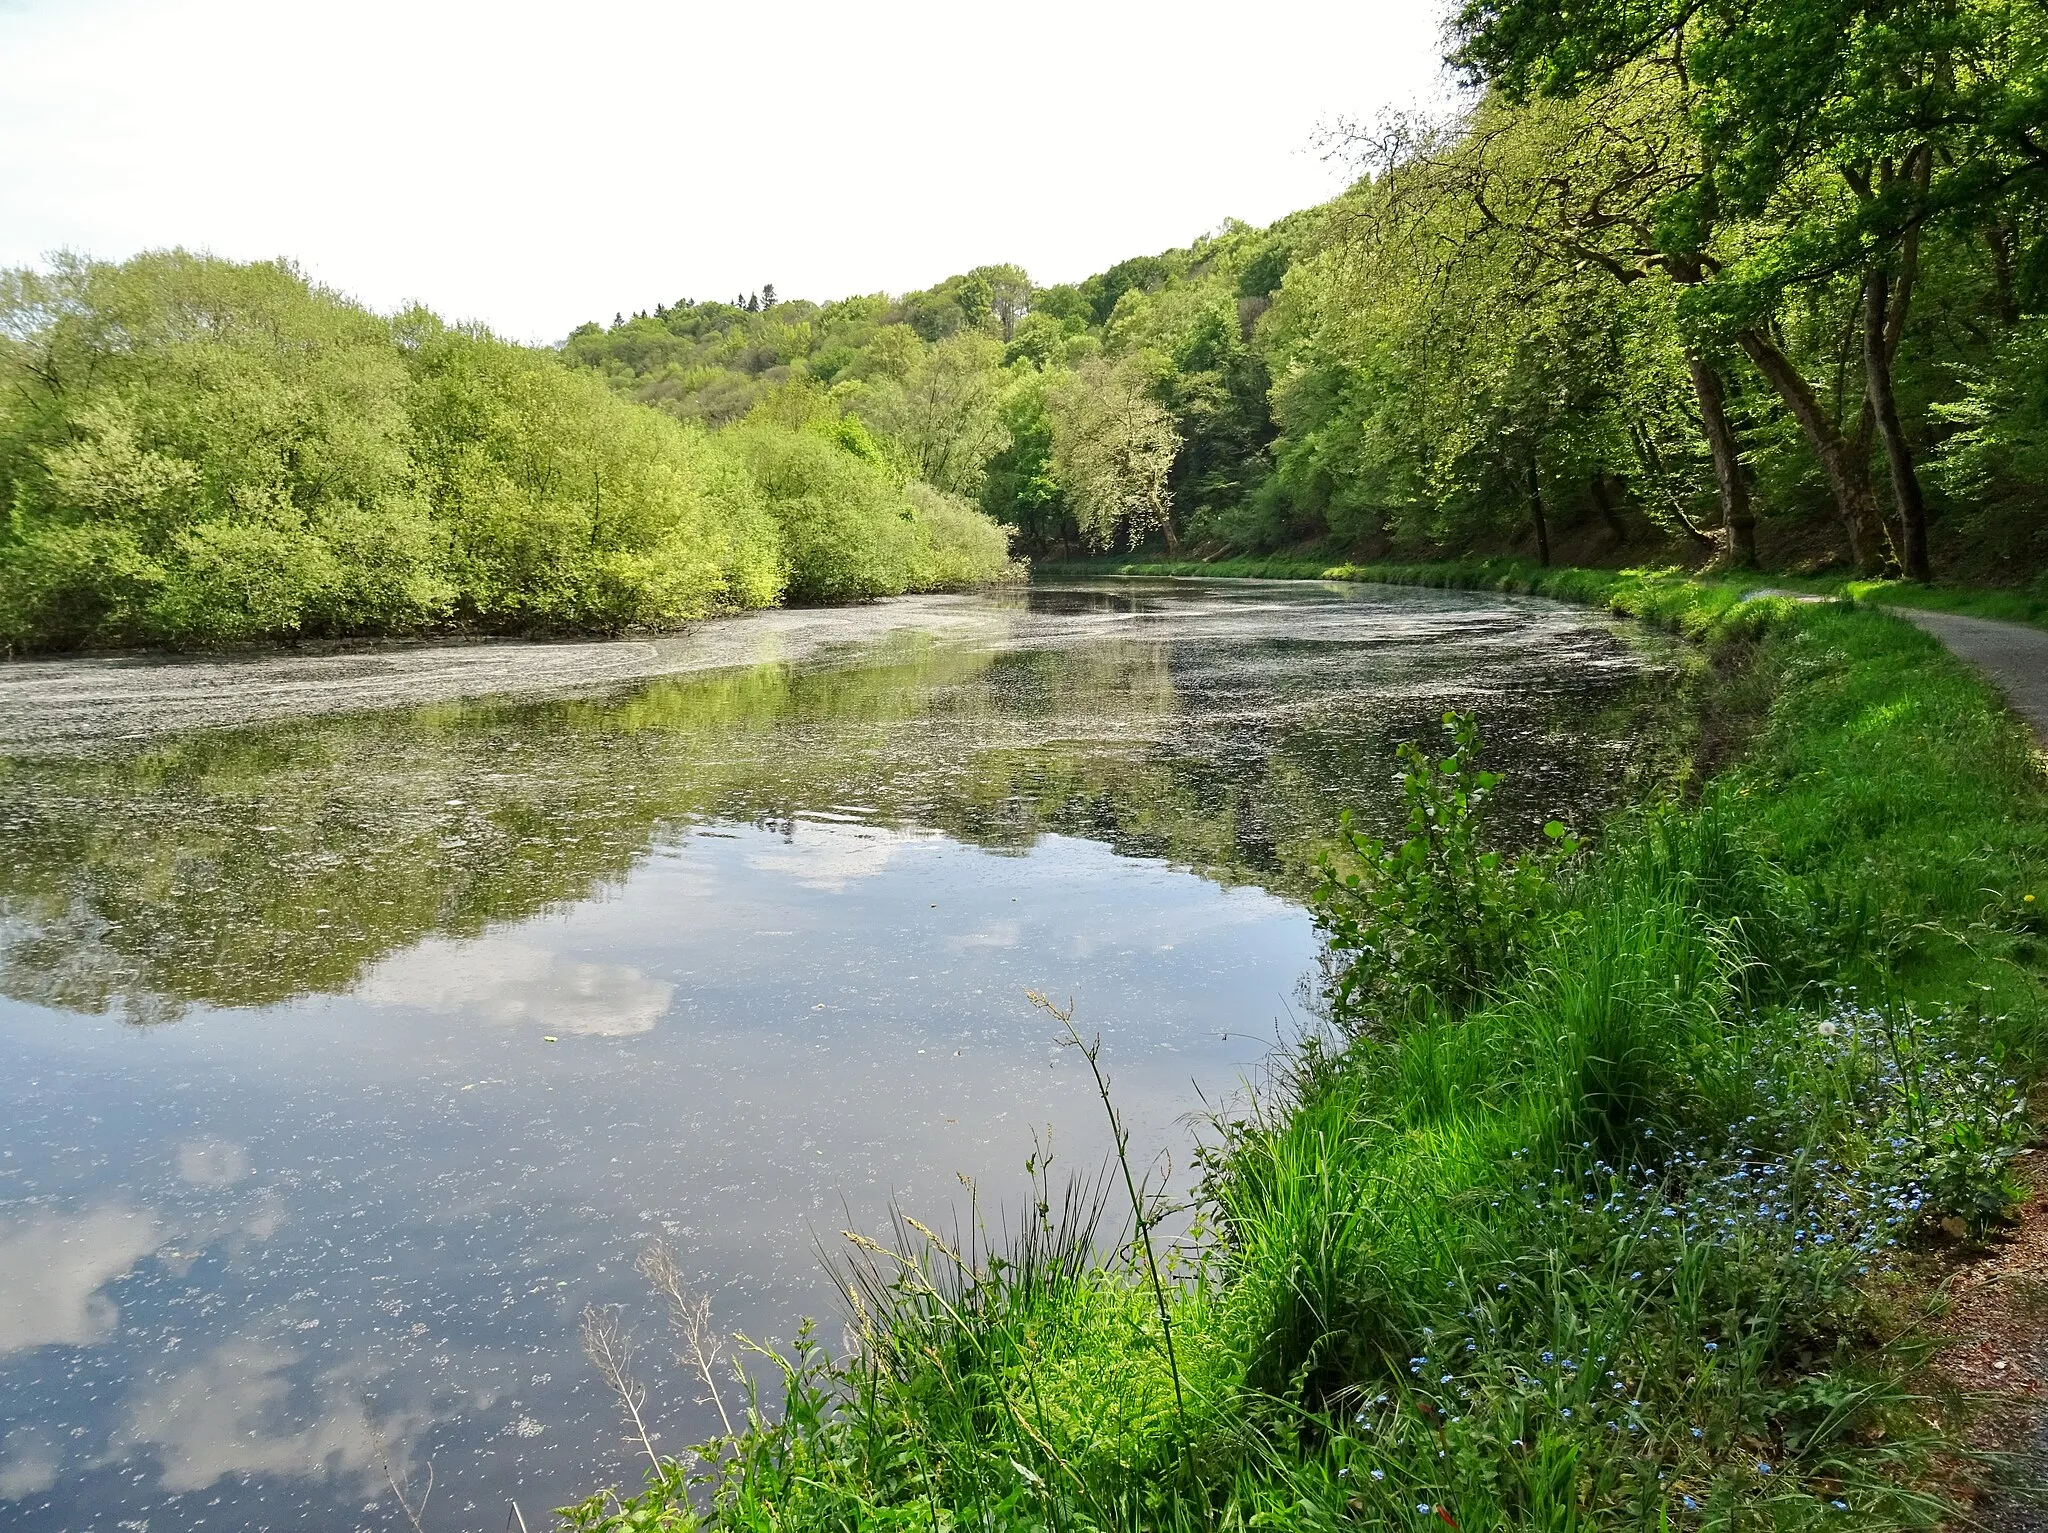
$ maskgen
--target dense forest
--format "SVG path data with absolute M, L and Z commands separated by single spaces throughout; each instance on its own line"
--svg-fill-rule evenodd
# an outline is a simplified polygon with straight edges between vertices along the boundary
M 1040 555 L 1146 544 L 1250 550 L 1314 543 L 1371 553 L 1552 552 L 1584 559 L 1664 545 L 1681 558 L 2000 579 L 2033 574 L 2048 556 L 2048 31 L 2039 5 L 1928 6 L 1789 15 L 1775 28 L 1733 5 L 1595 24 L 1558 8 L 1475 0 L 1461 24 L 1464 105 L 1439 120 L 1392 119 L 1332 136 L 1363 174 L 1342 197 L 1260 230 L 1233 223 L 1185 248 L 1127 260 L 1080 284 L 1037 287 L 1015 266 L 986 266 L 904 297 L 775 303 L 772 287 L 732 304 L 684 302 L 576 331 L 564 354 L 644 403 L 716 426 L 798 386 L 902 447 L 921 475 L 1016 529 L 1021 550 Z
M 465 631 L 556 632 L 658 627 L 780 600 L 840 601 L 989 581 L 1010 571 L 1007 535 L 958 496 L 921 479 L 899 450 L 802 388 L 790 388 L 733 429 L 716 434 L 626 401 L 557 357 L 413 310 L 387 319 L 313 285 L 284 263 L 245 265 L 173 251 L 110 264 L 65 259 L 50 270 L 0 273 L 0 498 L 10 513 L 0 536 L 0 649 Z
M 2048 31 L 2039 5 L 1997 3 L 1800 14 L 1765 28 L 1738 5 L 1603 23 L 1515 0 L 1473 0 L 1456 26 L 1465 91 L 1455 112 L 1335 131 L 1330 147 L 1360 172 L 1346 193 L 1262 230 L 1232 222 L 1186 247 L 1123 261 L 1080 283 L 1038 286 L 1016 265 L 987 265 L 904 295 L 779 302 L 772 285 L 728 303 L 685 300 L 576 329 L 556 351 L 516 347 L 418 311 L 378 317 L 277 264 L 245 266 L 174 252 L 0 276 L 0 645 L 23 647 L 433 630 L 622 630 L 788 598 L 822 602 L 985 581 L 1010 567 L 995 521 L 1032 557 L 1157 546 L 1169 553 L 1317 546 L 1378 556 L 1516 552 L 1594 562 L 1645 557 L 2003 580 L 2030 579 L 2048 559 Z

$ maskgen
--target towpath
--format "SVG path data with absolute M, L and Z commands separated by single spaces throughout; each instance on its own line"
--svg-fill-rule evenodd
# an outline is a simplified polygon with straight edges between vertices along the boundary
M 2014 1237 L 1975 1267 L 1958 1274 L 1951 1286 L 1951 1332 L 1959 1339 L 1944 1358 L 1944 1368 L 1965 1388 L 1987 1391 L 1998 1403 L 1991 1408 L 1993 1423 L 2020 1424 L 2020 1441 L 2002 1444 L 2016 1456 L 2011 1468 L 2011 1487 L 1992 1493 L 1976 1509 L 1990 1533 L 2048 1533 L 2048 1414 L 2040 1408 L 2048 1386 L 2048 1339 L 2037 1313 L 2029 1313 L 2018 1297 L 2048 1272 L 2048 1179 L 2038 1172 Z M 2048 632 L 2012 623 L 1894 606 L 1888 610 L 1927 631 L 1997 684 L 2044 745 L 2048 745 Z
M 1891 606 L 1887 610 L 1940 639 L 1953 652 L 1982 671 L 2003 690 L 2016 712 L 2026 718 L 2043 744 L 2048 744 L 2048 631 L 2008 622 Z

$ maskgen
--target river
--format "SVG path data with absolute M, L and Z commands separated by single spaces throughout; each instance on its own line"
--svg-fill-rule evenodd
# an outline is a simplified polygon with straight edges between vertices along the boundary
M 633 1262 L 650 1240 L 666 1241 L 724 1329 L 784 1343 L 805 1314 L 836 1347 L 841 1327 L 818 1252 L 900 1208 L 937 1222 L 964 1216 L 969 1182 L 992 1226 L 1021 1194 L 1034 1143 L 1077 1172 L 1096 1168 L 1108 1142 L 1099 1102 L 1025 989 L 1074 999 L 1146 1158 L 1185 1168 L 1199 1111 L 1227 1101 L 1299 1025 L 1318 946 L 1301 897 L 1341 808 L 1382 829 L 1399 819 L 1393 750 L 1453 707 L 1476 709 L 1506 783 L 1500 825 L 1514 839 L 1557 812 L 1585 826 L 1665 761 L 1678 654 L 1670 642 L 1600 616 L 1527 599 L 1318 584 L 1077 582 L 830 612 L 760 614 L 656 642 L 393 646 L 219 658 L 28 661 L 0 668 L 0 1522 L 23 1529 L 387 1529 L 405 1525 L 385 1475 L 434 1488 L 425 1525 L 492 1532 L 638 1470 L 576 1336 L 586 1306 L 616 1304 L 637 1333 L 664 1448 L 705 1436 L 716 1417 L 664 1354 L 657 1309 Z

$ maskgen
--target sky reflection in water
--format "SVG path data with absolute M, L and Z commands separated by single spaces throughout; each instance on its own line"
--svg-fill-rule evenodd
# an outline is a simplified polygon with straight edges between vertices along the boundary
M 1316 944 L 1295 897 L 1339 807 L 1393 816 L 1392 749 L 1450 705 L 1477 706 L 1514 784 L 1513 825 L 1574 805 L 1586 820 L 1645 759 L 1632 740 L 1666 686 L 1668 650 L 1580 613 L 1453 594 L 1294 587 L 1080 586 L 877 610 L 871 631 L 765 665 L 649 678 L 591 695 L 457 701 L 193 732 L 0 764 L 0 1520 L 14 1527 L 397 1527 L 380 1460 L 438 1481 L 430 1526 L 497 1529 L 513 1496 L 528 1516 L 634 1468 L 574 1339 L 586 1303 L 626 1303 L 652 1341 L 655 1315 L 631 1262 L 650 1236 L 669 1240 L 727 1328 L 781 1338 L 807 1312 L 838 1333 L 814 1244 L 881 1221 L 889 1201 L 944 1216 L 973 1177 L 988 1208 L 1015 1197 L 1035 1131 L 1073 1169 L 1093 1169 L 1107 1143 L 1097 1103 L 1024 989 L 1077 998 L 1143 1146 L 1187 1156 L 1185 1115 L 1253 1070 L 1288 1020 Z M 710 1429 L 687 1384 L 651 1367 L 667 1444 Z

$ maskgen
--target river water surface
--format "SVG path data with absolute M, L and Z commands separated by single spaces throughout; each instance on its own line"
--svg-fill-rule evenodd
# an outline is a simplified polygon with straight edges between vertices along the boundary
M 1501 827 L 1515 838 L 1555 812 L 1587 825 L 1657 761 L 1678 656 L 1664 642 L 1581 611 L 1492 596 L 1301 584 L 1100 582 L 741 619 L 660 643 L 431 646 L 216 660 L 20 662 L 0 668 L 0 1000 L 0 1525 L 33 1529 L 386 1529 L 405 1525 L 385 1475 L 435 1483 L 427 1527 L 495 1530 L 637 1470 L 576 1339 L 585 1306 L 618 1303 L 638 1325 L 664 1447 L 706 1436 L 716 1420 L 665 1359 L 636 1254 L 663 1239 L 729 1330 L 785 1341 L 805 1314 L 836 1344 L 840 1324 L 817 1251 L 901 1208 L 945 1220 L 971 1178 L 990 1213 L 1017 1200 L 1035 1140 L 1076 1171 L 1096 1168 L 1108 1142 L 1099 1104 L 1025 989 L 1076 1000 L 1143 1150 L 1186 1165 L 1194 1112 L 1233 1093 L 1298 1021 L 1318 945 L 1300 895 L 1340 809 L 1386 829 L 1399 817 L 1393 750 L 1452 706 L 1476 709 L 1507 784 Z

